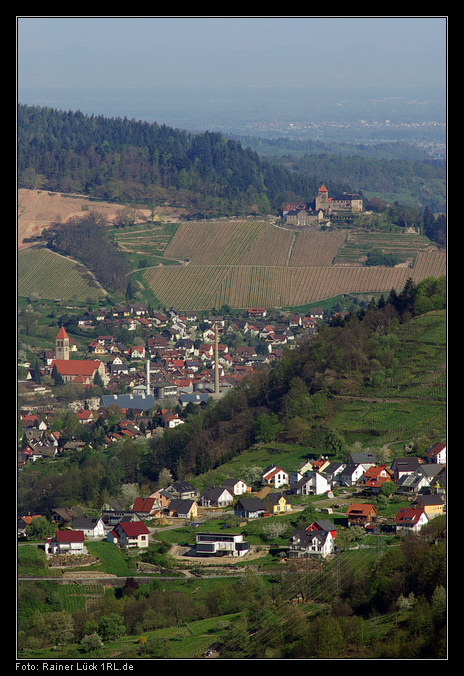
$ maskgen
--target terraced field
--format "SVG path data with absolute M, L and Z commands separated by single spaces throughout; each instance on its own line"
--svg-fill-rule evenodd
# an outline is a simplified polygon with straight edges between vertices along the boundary
M 372 235 L 371 247 L 403 252 L 413 267 L 363 267 L 360 252 L 368 250 L 369 234 L 357 237 L 345 230 L 296 232 L 279 228 L 264 222 L 223 220 L 214 222 L 191 222 L 182 224 L 165 250 L 165 256 L 182 258 L 189 263 L 182 267 L 158 267 L 148 269 L 144 274 L 144 280 L 164 306 L 182 309 L 206 309 L 227 304 L 235 308 L 244 308 L 254 304 L 272 307 L 299 305 L 315 302 L 344 293 L 388 292 L 392 289 L 401 290 L 410 276 L 416 283 L 427 276 L 440 276 L 446 273 L 446 255 L 434 251 L 426 239 L 418 235 L 408 233 Z
M 427 239 L 413 233 L 371 233 L 343 230 L 298 232 L 277 227 L 265 221 L 251 220 L 222 220 L 162 224 L 146 223 L 128 228 L 114 229 L 112 233 L 121 250 L 130 258 L 132 269 L 143 268 L 143 281 L 163 306 L 196 310 L 218 308 L 225 304 L 235 308 L 244 308 L 254 305 L 273 307 L 304 305 L 347 293 L 389 293 L 391 289 L 401 290 L 410 276 L 416 283 L 427 276 L 437 277 L 446 274 L 446 255 L 433 250 Z M 27 297 L 34 293 L 43 298 L 58 298 L 72 300 L 98 299 L 105 295 L 83 266 L 44 249 L 34 247 L 18 253 L 18 295 Z M 363 262 L 369 247 L 400 253 L 409 262 L 399 267 L 364 267 Z

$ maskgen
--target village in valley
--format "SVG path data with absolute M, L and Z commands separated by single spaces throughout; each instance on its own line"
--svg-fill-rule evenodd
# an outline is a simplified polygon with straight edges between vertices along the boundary
M 85 355 L 62 325 L 57 331 L 55 343 L 41 355 L 40 375 L 28 364 L 23 365 L 25 376 L 19 383 L 22 442 L 18 457 L 19 473 L 31 463 L 53 463 L 55 459 L 86 446 L 79 435 L 63 444 L 60 433 L 50 424 L 54 411 L 35 404 L 35 396 L 51 393 L 51 383 L 71 383 L 82 390 L 83 396 L 71 405 L 82 429 L 110 410 L 118 416 L 117 428 L 106 436 L 105 446 L 125 439 L 152 438 L 185 423 L 188 413 L 222 397 L 256 369 L 267 368 L 282 356 L 283 350 L 316 333 L 319 323 L 336 321 L 337 313 L 327 317 L 319 307 L 304 315 L 285 313 L 269 315 L 267 308 L 251 307 L 240 316 L 200 316 L 195 312 L 151 312 L 138 302 L 104 311 L 88 312 L 78 319 L 77 326 L 98 336 L 88 341 Z M 186 480 L 174 480 L 167 486 L 136 497 L 128 509 L 114 503 L 103 505 L 100 516 L 87 517 L 72 505 L 56 505 L 49 518 L 56 527 L 55 535 L 46 539 L 43 547 L 52 565 L 70 565 L 70 554 L 85 555 L 87 540 L 106 540 L 123 549 L 146 549 L 163 526 L 188 523 L 196 526 L 196 542 L 181 550 L 183 560 L 247 558 L 257 551 L 236 527 L 233 532 L 201 530 L 202 521 L 214 514 L 232 514 L 242 526 L 250 520 L 281 516 L 301 508 L 302 495 L 320 497 L 320 518 L 292 531 L 287 540 L 286 559 L 331 557 L 337 550 L 337 528 L 330 515 L 343 515 L 345 525 L 361 527 L 366 534 L 419 532 L 423 525 L 446 510 L 446 443 L 436 443 L 427 450 L 426 458 L 406 456 L 389 462 L 371 452 L 351 453 L 346 461 L 332 461 L 326 456 L 308 458 L 302 465 L 289 467 L 271 463 L 251 486 L 238 475 L 200 492 Z M 388 519 L 378 514 L 375 497 L 397 495 L 409 502 Z M 137 339 L 128 347 L 115 341 L 111 329 L 118 325 L 137 332 Z M 18 537 L 27 537 L 29 525 L 42 514 L 30 513 L 18 515 Z

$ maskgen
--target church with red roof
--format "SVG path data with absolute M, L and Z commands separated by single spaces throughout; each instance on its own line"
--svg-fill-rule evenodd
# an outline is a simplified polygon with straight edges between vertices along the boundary
M 69 358 L 69 337 L 64 327 L 61 327 L 56 337 L 56 358 L 52 360 L 50 367 L 50 374 L 55 366 L 65 383 L 72 382 L 76 384 L 90 385 L 94 383 L 96 374 L 99 373 L 102 380 L 105 384 L 107 378 L 104 363 L 100 360 L 82 360 Z

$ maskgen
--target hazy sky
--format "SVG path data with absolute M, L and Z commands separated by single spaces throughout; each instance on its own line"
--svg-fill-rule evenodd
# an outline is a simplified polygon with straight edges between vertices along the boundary
M 375 86 L 446 86 L 447 17 L 17 17 L 17 65 L 18 87 L 114 88 L 170 86 L 176 87 L 275 86 L 320 87 Z

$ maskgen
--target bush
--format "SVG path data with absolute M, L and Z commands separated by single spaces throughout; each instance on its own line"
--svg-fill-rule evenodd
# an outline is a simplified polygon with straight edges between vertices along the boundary
M 81 648 L 86 652 L 91 652 L 100 648 L 104 645 L 100 637 L 97 633 L 92 633 L 94 634 L 84 636 L 80 643 Z

